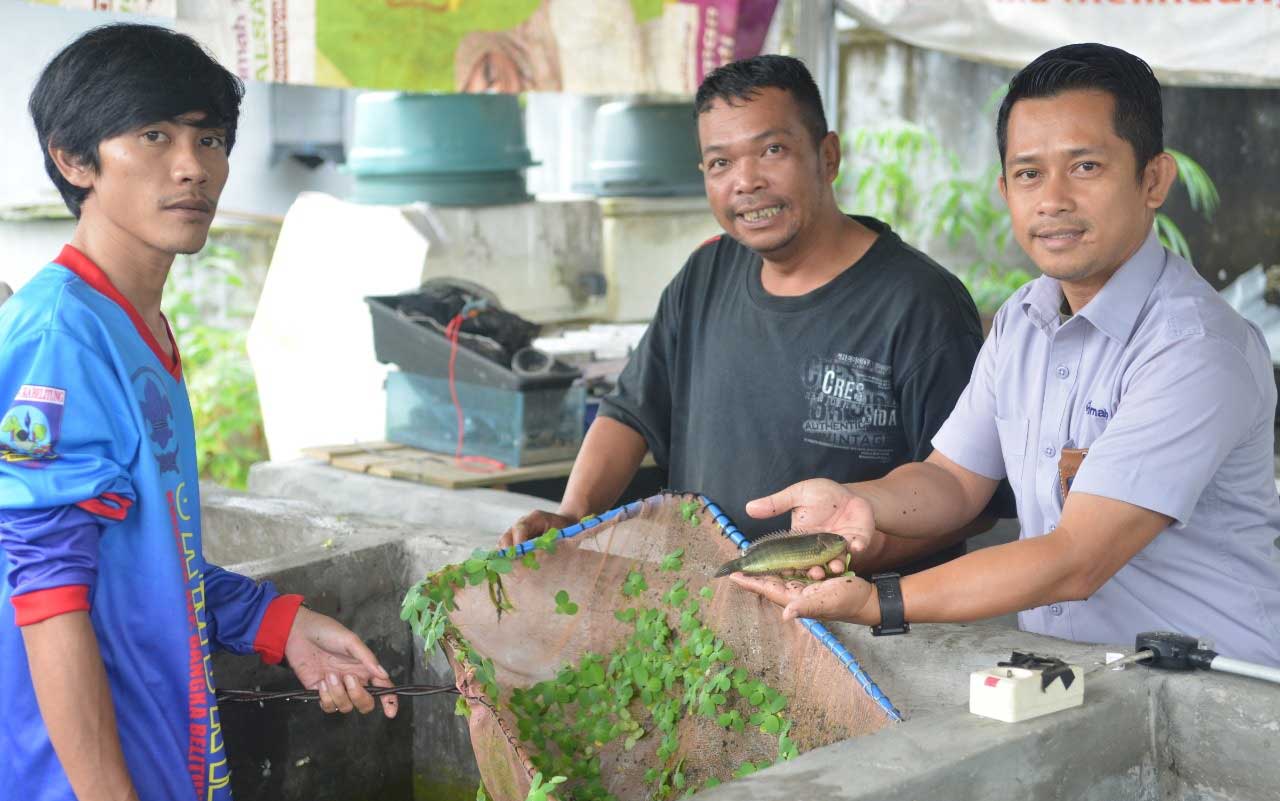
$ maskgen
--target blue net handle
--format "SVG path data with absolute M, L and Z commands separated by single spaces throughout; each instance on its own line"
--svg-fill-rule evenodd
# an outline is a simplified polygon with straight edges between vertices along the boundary
M 838 659 L 853 676 L 863 689 L 891 720 L 901 721 L 904 717 L 862 667 L 853 654 L 819 621 L 807 618 L 799 618 L 800 624 Z M 662 495 L 645 500 L 639 500 L 588 519 L 560 531 L 558 538 L 569 538 L 619 517 L 626 519 L 639 512 L 649 500 L 661 500 Z M 728 538 L 741 550 L 745 550 L 750 543 L 728 516 L 718 506 L 705 496 L 697 495 L 705 511 L 711 514 L 722 535 Z M 515 556 L 520 556 L 535 548 L 534 541 L 527 541 L 514 547 Z

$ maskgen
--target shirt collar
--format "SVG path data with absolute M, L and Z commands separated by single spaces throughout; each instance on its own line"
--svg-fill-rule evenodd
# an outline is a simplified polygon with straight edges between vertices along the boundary
M 1165 265 L 1166 253 L 1153 229 L 1138 250 L 1116 271 L 1095 296 L 1077 315 L 1084 318 L 1109 337 L 1125 345 L 1130 338 L 1142 309 Z M 1027 313 L 1043 330 L 1051 331 L 1055 328 L 1063 299 L 1060 282 L 1047 276 L 1037 278 L 1021 303 Z

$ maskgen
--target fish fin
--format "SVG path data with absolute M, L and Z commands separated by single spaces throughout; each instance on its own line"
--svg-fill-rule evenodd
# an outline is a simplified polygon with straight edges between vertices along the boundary
M 800 532 L 793 529 L 783 529 L 762 535 L 751 541 L 748 547 L 747 552 L 759 545 L 768 542 L 815 533 L 818 532 Z
M 740 559 L 734 559 L 721 565 L 716 571 L 713 576 L 713 578 L 719 578 L 724 577 L 740 569 Z

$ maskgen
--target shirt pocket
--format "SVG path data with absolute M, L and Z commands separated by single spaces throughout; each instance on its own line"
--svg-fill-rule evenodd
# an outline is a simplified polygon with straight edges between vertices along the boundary
M 999 438 L 1001 450 L 1008 479 L 1016 499 L 1020 501 L 1020 490 L 1022 483 L 1022 473 L 1028 436 L 1029 424 L 1026 418 L 1005 419 L 997 416 L 994 418 Z

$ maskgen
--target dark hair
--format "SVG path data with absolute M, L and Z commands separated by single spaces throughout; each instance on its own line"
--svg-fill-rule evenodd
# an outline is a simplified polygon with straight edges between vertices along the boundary
M 695 95 L 695 117 L 706 112 L 717 98 L 731 105 L 735 101 L 749 101 L 765 88 L 778 88 L 790 93 L 800 108 L 804 123 L 817 146 L 829 131 L 819 91 L 809 71 L 798 58 L 779 55 L 762 55 L 729 63 L 716 69 L 704 78 Z
M 1151 159 L 1163 151 L 1162 101 L 1159 83 L 1148 64 L 1140 58 L 1118 48 L 1094 43 L 1066 45 L 1044 53 L 1017 73 L 1011 80 L 999 111 L 996 132 L 1002 166 L 1006 153 L 1009 115 L 1014 104 L 1021 99 L 1051 97 L 1069 90 L 1102 90 L 1114 97 L 1113 127 L 1117 135 L 1132 146 L 1136 159 L 1139 176 Z
M 225 128 L 227 152 L 233 147 L 243 86 L 238 78 L 216 62 L 194 39 L 166 28 L 134 24 L 113 24 L 92 29 L 58 53 L 42 72 L 28 104 L 48 173 L 71 213 L 78 218 L 88 190 L 72 185 L 60 174 L 49 152 L 50 145 L 63 149 L 96 171 L 99 167 L 98 148 L 101 142 L 145 124 L 176 119 L 180 115 L 196 112 L 204 114 L 203 125 Z

